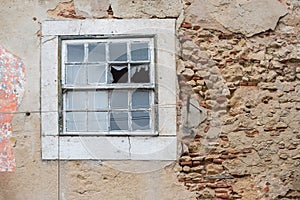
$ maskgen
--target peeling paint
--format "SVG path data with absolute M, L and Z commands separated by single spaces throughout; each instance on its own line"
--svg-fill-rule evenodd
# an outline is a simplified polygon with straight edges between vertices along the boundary
M 12 129 L 11 122 L 13 117 L 12 113 L 16 111 L 19 104 L 23 95 L 24 90 L 23 86 L 25 81 L 25 68 L 20 58 L 8 52 L 7 50 L 0 46 L 0 171 L 14 171 L 16 166 L 11 144 L 10 140 Z
M 74 2 L 73 0 L 72 0 L 68 2 L 62 2 L 60 3 L 53 9 L 48 10 L 47 13 L 51 16 L 55 18 L 66 18 L 81 19 L 85 19 L 85 17 L 80 16 L 76 15 L 75 7 Z

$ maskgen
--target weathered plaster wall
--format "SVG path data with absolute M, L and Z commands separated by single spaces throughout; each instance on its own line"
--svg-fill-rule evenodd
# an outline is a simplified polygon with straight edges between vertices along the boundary
M 300 32 L 300 3 L 296 0 L 279 1 L 275 0 L 257 1 L 237 0 L 233 1 L 221 0 L 206 1 L 196 0 L 187 0 L 183 2 L 179 0 L 134 0 L 76 1 L 21 0 L 7 1 L 1 0 L 0 5 L 1 27 L 0 44 L 22 59 L 26 67 L 27 86 L 24 97 L 19 109 L 20 114 L 15 114 L 13 122 L 14 151 L 17 167 L 15 173 L 0 173 L 0 199 L 115 199 L 243 199 L 247 200 L 260 199 L 299 199 L 300 166 L 299 159 L 300 137 L 299 133 L 300 61 L 300 42 L 298 36 Z M 153 163 L 102 162 L 92 161 L 41 161 L 40 122 L 40 24 L 43 20 L 67 18 L 77 20 L 88 18 L 178 18 L 178 64 L 177 69 L 179 81 L 178 108 L 178 135 L 183 144 L 183 155 L 178 162 L 163 168 Z M 187 109 L 188 100 L 196 107 L 191 106 Z M 197 112 L 197 107 L 202 113 Z M 139 171 L 134 173 L 128 171 Z

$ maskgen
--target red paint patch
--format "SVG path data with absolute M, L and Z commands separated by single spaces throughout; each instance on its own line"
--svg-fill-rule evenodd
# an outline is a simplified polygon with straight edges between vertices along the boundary
M 21 60 L 17 56 L 13 55 L 6 50 L 0 46 L 0 171 L 15 171 L 15 160 L 13 154 L 12 147 L 10 143 L 9 139 L 11 135 L 11 122 L 13 117 L 12 112 L 15 112 L 20 101 L 23 93 L 23 85 L 25 78 L 24 72 L 25 68 Z

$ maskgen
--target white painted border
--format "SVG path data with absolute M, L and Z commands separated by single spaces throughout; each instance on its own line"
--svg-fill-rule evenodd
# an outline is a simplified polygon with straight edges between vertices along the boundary
M 41 56 L 41 108 L 42 112 L 41 117 L 42 139 L 42 159 L 52 160 L 53 159 L 65 159 L 69 160 L 80 159 L 123 160 L 175 160 L 177 156 L 176 121 L 176 74 L 175 51 L 175 19 L 128 19 L 124 20 L 110 19 L 102 19 L 100 20 L 51 21 L 46 21 L 42 23 Z M 59 136 L 58 115 L 58 50 L 58 36 L 73 35 L 115 35 L 118 34 L 124 35 L 151 34 L 156 35 L 156 82 L 158 90 L 158 137 L 119 137 L 77 136 L 71 137 Z

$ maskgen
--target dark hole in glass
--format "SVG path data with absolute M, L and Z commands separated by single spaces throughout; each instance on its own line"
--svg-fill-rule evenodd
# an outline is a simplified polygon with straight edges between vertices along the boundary
M 127 66 L 111 66 L 110 69 L 111 74 L 112 78 L 111 83 L 127 83 L 128 81 L 128 70 Z

